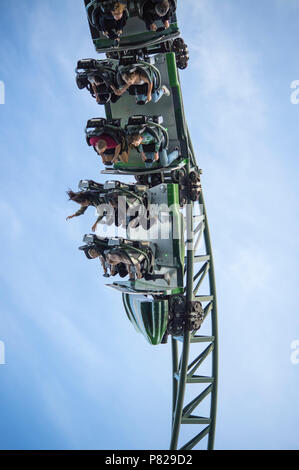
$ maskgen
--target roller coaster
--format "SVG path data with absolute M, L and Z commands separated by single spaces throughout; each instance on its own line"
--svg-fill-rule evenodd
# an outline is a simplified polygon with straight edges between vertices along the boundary
M 98 217 L 91 234 L 85 234 L 80 250 L 90 259 L 99 258 L 105 278 L 116 277 L 115 281 L 107 286 L 121 293 L 126 315 L 136 330 L 152 345 L 172 344 L 172 414 L 170 450 L 214 449 L 217 397 L 218 357 L 217 304 L 213 257 L 209 227 L 201 183 L 201 170 L 197 163 L 185 117 L 179 71 L 187 68 L 189 58 L 188 49 L 180 34 L 176 13 L 176 0 L 137 0 L 115 1 L 84 0 L 91 37 L 100 59 L 79 59 L 76 69 L 76 81 L 79 89 L 87 90 L 103 111 L 104 116 L 88 119 L 85 130 L 87 144 L 102 160 L 102 174 L 117 177 L 101 183 L 81 179 L 77 193 L 70 192 L 70 198 L 81 205 L 81 209 L 70 217 L 82 215 L 90 204 L 97 209 Z M 100 228 L 106 225 L 116 228 L 115 236 L 102 236 Z M 193 437 L 187 442 L 181 442 L 182 428 L 188 425 Z M 133 177 L 133 182 L 119 181 L 120 177 Z

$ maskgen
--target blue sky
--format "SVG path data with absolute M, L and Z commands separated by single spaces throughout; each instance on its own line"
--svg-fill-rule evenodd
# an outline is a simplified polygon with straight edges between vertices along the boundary
M 78 58 L 95 57 L 82 2 L 70 0 L 22 0 L 17 4 L 0 0 L 0 79 L 5 83 L 5 105 L 0 105 L 1 165 L 1 301 L 0 340 L 5 343 L 6 365 L 0 365 L 1 390 L 0 409 L 0 449 L 166 449 L 169 443 L 171 395 L 170 345 L 151 347 L 137 334 L 124 313 L 120 296 L 106 288 L 97 263 L 88 262 L 77 249 L 94 220 L 93 212 L 66 224 L 65 219 L 75 208 L 66 200 L 65 191 L 70 187 L 75 188 L 81 177 L 104 181 L 95 154 L 86 147 L 83 130 L 87 119 L 101 114 L 101 110 L 86 93 L 77 90 L 74 80 L 74 69 Z M 296 297 L 298 254 L 297 194 L 299 105 L 290 103 L 291 83 L 299 78 L 298 51 L 298 1 L 183 0 L 179 2 L 178 15 L 182 34 L 190 49 L 190 65 L 181 75 L 185 107 L 192 138 L 203 173 L 203 183 L 214 249 L 219 308 L 220 374 L 216 449 L 298 449 L 298 404 L 299 366 L 291 363 L 291 342 L 299 338 L 298 306 Z

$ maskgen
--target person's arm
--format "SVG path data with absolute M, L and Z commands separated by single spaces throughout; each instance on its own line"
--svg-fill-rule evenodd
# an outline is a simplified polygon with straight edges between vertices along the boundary
M 115 149 L 114 159 L 113 157 L 112 161 L 113 163 L 117 162 L 119 158 L 118 159 L 120 152 L 121 148 L 121 144 L 119 144 Z
M 152 81 L 151 81 L 146 77 L 141 74 L 140 76 L 148 86 L 147 96 L 147 100 L 150 101 L 151 101 L 152 97 L 153 83 Z
M 136 149 L 141 155 L 142 160 L 144 161 L 146 160 L 146 156 L 143 149 L 143 145 L 141 144 L 137 146 Z
M 156 140 L 155 145 L 155 153 L 158 153 L 160 149 L 161 145 L 161 141 L 160 140 Z
M 97 87 L 95 83 L 92 83 L 91 85 L 94 93 L 95 95 L 96 101 L 99 102 L 100 100 L 97 90 Z
M 143 151 L 143 147 L 142 143 L 140 144 L 136 147 L 136 148 L 139 153 L 142 153 Z
M 142 152 L 141 155 L 142 160 L 145 161 L 147 160 L 147 158 L 144 152 Z
M 96 221 L 92 227 L 91 229 L 93 233 L 94 232 L 96 231 L 97 224 L 104 218 L 106 214 L 105 213 L 100 215 L 99 215 Z
M 165 16 L 163 18 L 163 23 L 166 29 L 170 27 L 170 19 L 172 15 L 172 14 L 175 9 L 172 4 L 171 4 L 169 9 Z
M 147 89 L 147 101 L 151 101 L 152 97 L 153 86 L 153 82 L 151 82 L 148 80 L 146 80 L 148 88 Z
M 154 160 L 157 161 L 159 160 L 159 152 L 161 144 L 160 140 L 157 141 L 156 139 L 155 146 L 155 153 Z
M 122 87 L 123 88 L 118 89 L 112 84 L 110 84 L 110 86 L 116 96 L 120 96 L 127 91 L 130 86 L 130 85 L 127 84 Z
M 128 163 L 129 155 L 130 154 L 126 151 L 123 151 L 120 155 L 120 160 L 124 163 Z
M 95 148 L 98 154 L 102 157 L 104 156 L 104 152 L 100 153 L 99 147 L 99 143 L 102 141 L 100 139 L 95 146 Z
M 83 215 L 87 209 L 88 206 L 84 206 L 86 207 L 81 207 L 81 209 L 80 209 L 72 215 L 68 216 L 66 219 L 66 220 L 70 220 L 69 219 Z
M 127 22 L 128 18 L 128 14 L 126 10 L 125 10 L 123 14 L 121 19 L 117 21 L 117 32 L 120 33 L 122 32 Z

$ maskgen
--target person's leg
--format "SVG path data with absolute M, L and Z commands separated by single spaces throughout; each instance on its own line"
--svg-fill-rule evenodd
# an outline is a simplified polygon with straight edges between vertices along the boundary
M 162 167 L 166 167 L 170 165 L 172 162 L 178 158 L 179 154 L 178 150 L 175 150 L 168 155 L 166 149 L 162 149 L 164 150 L 160 151 L 160 162 Z
M 156 103 L 164 94 L 167 96 L 171 95 L 170 94 L 170 90 L 169 92 L 168 88 L 164 85 L 162 86 L 152 94 L 152 102 Z
M 152 95 L 152 101 L 153 103 L 157 103 L 163 95 L 164 94 L 164 90 L 161 86 L 159 89 L 155 91 Z
M 168 161 L 168 165 L 171 165 L 172 162 L 176 160 L 179 156 L 179 151 L 177 150 L 175 150 L 171 152 L 167 157 Z
M 116 25 L 116 21 L 114 20 L 105 19 L 104 22 L 104 32 L 107 32 L 108 34 L 109 39 L 113 40 L 118 38 L 118 36 L 115 31 Z
M 168 166 L 169 162 L 168 164 L 168 158 L 166 149 L 163 149 L 159 152 L 159 156 L 160 164 L 163 168 L 164 167 Z
M 146 102 L 147 100 L 147 95 L 143 94 L 137 94 L 135 95 L 136 97 L 136 101 L 137 103 L 142 102 Z
M 145 162 L 145 167 L 147 168 L 151 168 L 153 165 L 154 161 L 154 157 L 155 153 L 153 152 L 149 152 L 145 154 L 147 155 L 146 156 L 147 160 L 152 160 L 149 162 Z
M 143 13 L 143 19 L 145 23 L 147 30 L 151 31 L 154 25 L 154 20 L 153 16 L 147 8 L 145 6 Z
M 124 163 L 128 163 L 129 156 L 128 152 L 124 151 L 120 154 L 120 160 Z

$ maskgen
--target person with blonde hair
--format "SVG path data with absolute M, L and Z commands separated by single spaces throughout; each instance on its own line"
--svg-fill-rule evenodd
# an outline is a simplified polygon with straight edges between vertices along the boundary
M 108 38 L 117 42 L 119 42 L 119 37 L 122 33 L 127 21 L 129 16 L 126 7 L 123 3 L 118 2 L 114 4 L 112 11 L 105 12 L 100 8 L 96 9 L 93 14 L 93 23 L 96 28 L 104 35 Z

